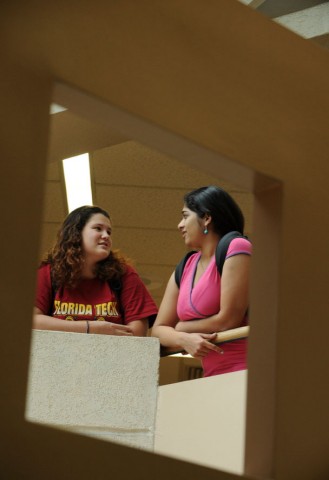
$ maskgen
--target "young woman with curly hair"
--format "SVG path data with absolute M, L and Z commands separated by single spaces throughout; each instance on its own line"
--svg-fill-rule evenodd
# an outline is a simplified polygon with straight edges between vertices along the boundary
M 56 243 L 41 263 L 38 272 L 37 291 L 33 325 L 35 329 L 55 330 L 71 332 L 128 336 L 146 336 L 149 321 L 151 325 L 157 313 L 157 307 L 135 270 L 119 251 L 112 250 L 112 227 L 109 213 L 97 206 L 82 206 L 71 212 L 67 217 L 59 230 Z

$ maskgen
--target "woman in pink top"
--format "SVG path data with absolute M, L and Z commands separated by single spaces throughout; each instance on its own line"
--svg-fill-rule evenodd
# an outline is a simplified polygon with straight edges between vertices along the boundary
M 222 236 L 231 231 L 244 232 L 244 218 L 240 208 L 227 192 L 215 185 L 197 189 L 185 195 L 181 221 L 178 226 L 187 247 L 199 251 L 190 256 L 185 266 L 179 288 L 175 283 L 174 272 L 170 278 L 151 335 L 158 337 L 163 346 L 179 348 L 203 361 L 204 377 L 246 369 L 246 356 L 247 340 L 243 339 L 227 343 L 219 347 L 213 343 L 217 332 L 233 329 L 247 324 L 248 294 L 251 244 L 246 238 L 237 238 L 232 240 L 229 246 L 221 277 L 216 267 L 215 256 L 216 247 Z

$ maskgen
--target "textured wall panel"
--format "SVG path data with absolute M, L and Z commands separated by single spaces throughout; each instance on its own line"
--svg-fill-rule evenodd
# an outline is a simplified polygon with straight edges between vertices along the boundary
M 154 425 L 156 410 L 159 355 L 159 344 L 157 339 L 136 337 L 129 338 L 110 336 L 43 331 L 34 331 L 31 352 L 26 416 L 28 420 L 49 424 L 84 434 L 148 449 L 153 449 Z

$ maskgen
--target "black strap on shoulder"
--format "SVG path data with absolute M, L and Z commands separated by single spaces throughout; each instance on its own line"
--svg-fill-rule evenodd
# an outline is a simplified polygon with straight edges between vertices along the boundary
M 228 249 L 231 241 L 236 238 L 243 238 L 248 239 L 248 237 L 244 236 L 244 235 L 237 231 L 231 231 L 224 235 L 220 240 L 216 248 L 215 255 L 217 268 L 220 275 L 222 275 L 223 266 L 225 261 Z
M 248 239 L 248 237 L 244 235 L 237 231 L 231 231 L 226 234 L 222 237 L 218 243 L 216 248 L 215 255 L 216 263 L 219 274 L 221 275 L 227 252 L 231 241 L 236 238 L 243 238 Z M 190 256 L 197 251 L 189 251 L 184 257 L 176 267 L 175 270 L 175 281 L 179 289 L 181 279 L 186 262 Z
M 121 303 L 121 299 L 122 283 L 121 279 L 114 281 L 112 280 L 107 282 L 110 288 L 114 293 L 117 301 L 118 309 L 119 309 L 121 314 L 122 320 L 124 320 L 124 312 L 125 314 L 123 307 Z
M 50 271 L 51 289 L 51 300 L 49 309 L 48 314 L 48 316 L 52 316 L 53 314 L 53 310 L 55 297 L 57 289 L 53 277 L 51 268 L 50 266 Z
M 180 283 L 183 272 L 186 262 L 191 255 L 197 252 L 195 251 L 189 251 L 187 253 L 176 267 L 175 270 L 175 281 L 178 288 L 180 287 Z

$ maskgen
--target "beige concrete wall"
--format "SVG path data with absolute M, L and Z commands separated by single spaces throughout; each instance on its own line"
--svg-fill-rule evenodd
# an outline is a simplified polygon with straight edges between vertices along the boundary
M 1 333 L 1 379 L 0 418 L 4 443 L 1 450 L 1 473 L 3 478 L 63 478 L 70 467 L 70 478 L 106 478 L 115 471 L 116 478 L 154 479 L 181 478 L 228 479 L 236 476 L 118 445 L 31 424 L 24 420 L 27 371 L 30 343 L 31 312 L 33 301 L 49 123 L 48 113 L 54 81 L 59 79 L 103 101 L 127 110 L 135 120 L 144 119 L 156 127 L 165 146 L 168 131 L 175 134 L 176 141 L 168 142 L 178 157 L 191 164 L 199 163 L 208 173 L 220 169 L 229 181 L 250 186 L 256 195 L 257 209 L 253 231 L 255 242 L 252 279 L 251 313 L 252 333 L 250 337 L 246 437 L 246 467 L 249 475 L 282 480 L 325 480 L 328 476 L 328 364 L 328 244 L 329 220 L 328 159 L 329 63 L 327 51 L 297 36 L 235 1 L 229 0 L 201 2 L 193 0 L 179 2 L 143 1 L 108 2 L 104 0 L 54 3 L 37 0 L 12 0 L 1 5 L 1 127 L 0 198 L 2 209 L 1 259 L 0 264 L 2 322 Z M 278 179 L 283 189 L 278 197 L 262 188 L 264 176 Z M 178 149 L 182 138 L 191 145 L 190 156 Z M 267 237 L 261 229 L 268 226 L 276 235 Z M 206 157 L 192 155 L 203 150 Z
M 209 378 L 197 379 L 159 387 L 159 395 L 155 439 L 155 452 L 175 458 L 194 462 L 198 464 L 237 474 L 243 474 L 244 470 L 246 390 L 247 382 L 247 371 L 242 371 Z
M 65 429 L 74 432 L 153 451 L 158 382 L 159 352 L 159 341 L 154 338 L 128 338 L 111 336 L 91 335 L 44 331 L 34 331 L 32 338 L 27 397 L 26 416 L 27 420 Z

